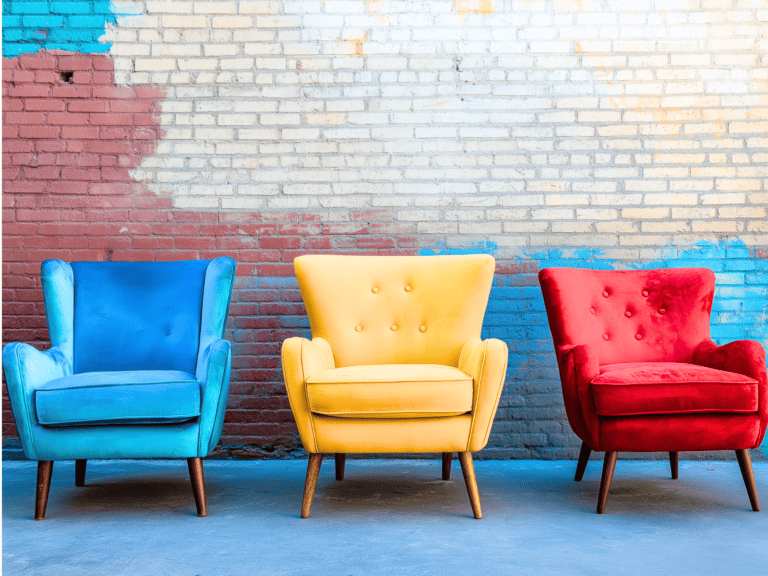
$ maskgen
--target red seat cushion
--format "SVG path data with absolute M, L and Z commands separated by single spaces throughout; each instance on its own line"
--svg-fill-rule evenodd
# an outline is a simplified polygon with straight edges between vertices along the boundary
M 591 385 L 597 414 L 604 416 L 619 416 L 716 412 L 729 413 L 750 413 L 758 411 L 758 381 L 743 375 L 685 363 L 657 362 L 625 363 L 601 366 L 599 375 L 592 380 Z

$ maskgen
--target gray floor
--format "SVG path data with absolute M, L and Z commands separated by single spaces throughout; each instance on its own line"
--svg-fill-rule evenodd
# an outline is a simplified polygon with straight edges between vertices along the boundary
M 56 462 L 46 520 L 33 521 L 36 463 L 9 461 L 3 462 L 3 571 L 4 575 L 279 575 L 470 574 L 474 575 L 547 574 L 621 575 L 626 574 L 768 574 L 768 511 L 752 513 L 736 462 L 681 461 L 679 480 L 671 481 L 666 461 L 619 461 L 606 511 L 601 517 L 595 511 L 601 463 L 592 460 L 582 483 L 573 482 L 575 461 L 476 461 L 484 519 L 473 520 L 458 462 L 454 462 L 452 481 L 440 481 L 440 460 L 347 460 L 347 479 L 336 483 L 333 474 L 333 459 L 325 459 L 310 519 L 298 518 L 306 463 L 302 461 L 205 461 L 209 517 L 196 517 L 185 461 L 89 461 L 85 488 L 75 488 L 73 462 Z M 768 462 L 754 462 L 758 490 L 768 504 Z

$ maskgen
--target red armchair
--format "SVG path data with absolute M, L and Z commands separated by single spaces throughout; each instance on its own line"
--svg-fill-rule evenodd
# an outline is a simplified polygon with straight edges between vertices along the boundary
M 765 352 L 759 342 L 743 340 L 717 347 L 710 339 L 710 316 L 715 284 L 714 274 L 706 268 L 629 271 L 604 271 L 566 268 L 545 268 L 538 273 L 556 353 L 568 422 L 582 443 L 575 480 L 582 479 L 591 451 L 605 451 L 597 513 L 603 513 L 619 451 L 647 452 L 668 451 L 674 479 L 678 475 L 678 451 L 735 450 L 753 510 L 760 510 L 748 448 L 758 448 L 764 436 L 768 419 L 768 381 Z

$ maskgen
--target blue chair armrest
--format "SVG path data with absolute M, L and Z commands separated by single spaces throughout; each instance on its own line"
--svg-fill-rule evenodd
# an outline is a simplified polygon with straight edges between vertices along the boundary
M 205 457 L 217 444 L 221 434 L 228 396 L 231 367 L 231 345 L 229 341 L 222 339 L 216 339 L 211 342 L 203 353 L 202 358 L 197 367 L 196 376 L 202 387 L 202 403 L 200 421 L 200 432 L 198 448 L 198 457 Z
M 3 348 L 2 361 L 12 410 L 23 448 L 26 456 L 31 459 L 36 459 L 32 429 L 37 423 L 34 407 L 34 394 L 36 389 L 48 382 L 71 374 L 71 365 L 64 353 L 57 347 L 42 352 L 27 344 L 19 343 L 10 343 Z

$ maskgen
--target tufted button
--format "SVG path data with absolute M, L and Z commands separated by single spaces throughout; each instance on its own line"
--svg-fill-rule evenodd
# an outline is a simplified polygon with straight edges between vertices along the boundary
M 410 292 L 411 291 L 411 287 L 409 286 L 405 286 L 404 289 L 406 292 Z
M 592 314 L 596 314 L 596 311 L 594 307 L 590 307 L 589 310 L 590 313 Z
M 608 296 L 609 298 L 609 292 L 606 290 L 605 289 L 602 293 L 603 296 L 607 298 Z
M 630 310 L 626 310 L 628 311 L 625 311 L 625 315 L 626 317 L 630 317 L 632 316 L 632 312 Z
M 663 309 L 659 309 L 658 313 L 661 315 L 664 315 L 666 312 L 666 310 L 662 308 Z
M 361 332 L 362 328 L 359 324 L 358 326 L 355 327 L 355 331 L 357 332 Z
M 397 325 L 394 325 L 394 324 L 390 327 L 391 331 L 396 331 L 398 329 Z
M 650 294 L 649 293 L 647 290 L 643 290 L 642 292 L 642 296 L 645 297 L 646 297 Z
M 641 340 L 642 338 L 642 334 L 639 333 L 635 335 L 635 337 L 637 340 Z
M 426 326 L 423 325 L 419 327 L 420 332 L 422 332 L 422 333 L 426 331 Z
M 610 338 L 608 334 L 606 333 L 604 333 L 602 337 L 603 337 L 603 339 L 607 341 Z
M 375 294 L 379 292 L 379 288 L 375 286 L 372 288 L 372 292 Z

